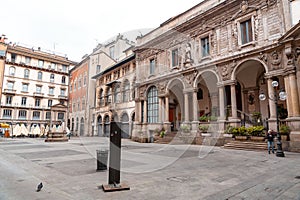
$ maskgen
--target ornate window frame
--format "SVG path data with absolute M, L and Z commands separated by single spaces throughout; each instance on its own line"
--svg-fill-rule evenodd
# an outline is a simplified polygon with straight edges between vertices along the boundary
M 234 21 L 237 31 L 238 47 L 240 48 L 251 45 L 255 45 L 257 41 L 256 32 L 257 27 L 256 26 L 255 21 L 256 15 L 256 11 L 254 11 L 252 12 L 247 14 L 241 17 L 240 17 Z M 242 40 L 241 23 L 245 22 L 246 21 L 248 20 L 251 19 L 252 37 L 252 41 L 248 42 L 249 43 L 242 44 Z

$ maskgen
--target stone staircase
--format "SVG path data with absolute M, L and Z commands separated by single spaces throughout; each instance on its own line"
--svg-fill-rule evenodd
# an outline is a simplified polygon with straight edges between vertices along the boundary
M 46 139 L 45 138 L 45 142 L 67 142 L 68 140 L 68 138 L 66 136 L 66 132 L 49 132 Z
M 267 149 L 267 143 L 265 142 L 260 142 L 242 141 L 238 141 L 234 140 L 230 142 L 225 144 L 224 147 L 226 149 L 234 149 L 241 150 L 258 151 L 266 151 Z
M 177 132 L 172 132 L 167 134 L 162 138 L 158 136 L 155 136 L 154 139 L 154 143 L 165 144 L 184 144 L 184 142 L 178 137 Z

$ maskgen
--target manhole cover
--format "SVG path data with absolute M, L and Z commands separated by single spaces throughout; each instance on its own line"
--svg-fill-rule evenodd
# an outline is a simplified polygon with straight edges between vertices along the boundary
M 299 179 L 300 179 L 300 176 L 297 176 L 294 178 Z

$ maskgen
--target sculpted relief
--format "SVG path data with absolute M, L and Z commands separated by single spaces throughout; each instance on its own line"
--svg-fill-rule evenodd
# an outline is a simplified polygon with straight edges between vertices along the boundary
M 237 64 L 235 60 L 232 61 L 232 62 L 222 66 L 218 67 L 219 71 L 219 73 L 221 76 L 223 81 L 230 80 L 232 72 L 234 68 Z

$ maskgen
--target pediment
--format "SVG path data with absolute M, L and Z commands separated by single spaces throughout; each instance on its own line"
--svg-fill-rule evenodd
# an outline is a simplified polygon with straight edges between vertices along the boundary
M 291 40 L 300 39 L 300 22 L 299 22 L 295 25 L 282 36 L 279 40 L 279 42 L 283 42 Z

